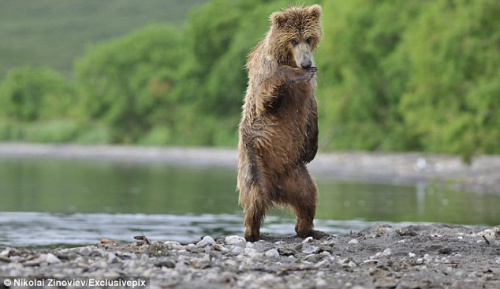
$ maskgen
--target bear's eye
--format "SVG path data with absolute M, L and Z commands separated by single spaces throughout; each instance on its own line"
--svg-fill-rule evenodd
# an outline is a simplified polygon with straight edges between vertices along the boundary
M 297 46 L 298 45 L 298 41 L 296 39 L 292 39 L 291 42 L 291 43 L 293 46 Z
M 309 46 L 311 44 L 313 40 L 312 37 L 308 37 L 306 40 L 306 42 Z

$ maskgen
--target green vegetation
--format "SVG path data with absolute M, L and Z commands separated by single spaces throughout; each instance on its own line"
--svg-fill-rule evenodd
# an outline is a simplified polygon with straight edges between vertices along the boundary
M 48 66 L 68 77 L 72 76 L 72 66 L 75 59 L 84 53 L 85 47 L 120 36 L 145 25 L 167 21 L 179 28 L 184 22 L 187 11 L 194 6 L 203 4 L 208 0 L 140 0 L 75 0 L 71 1 L 51 0 L 26 0 L 22 1 L 2 1 L 0 12 L 0 79 L 4 77 L 10 68 L 29 65 L 38 66 Z
M 351 0 L 347 1 L 305 1 L 304 4 L 319 3 L 323 5 L 324 38 L 316 57 L 319 73 L 317 94 L 320 111 L 320 148 L 325 150 L 416 151 L 461 154 L 467 161 L 477 154 L 500 154 L 500 147 L 495 145 L 500 136 L 500 52 L 500 8 L 495 0 L 474 1 L 450 0 L 400 2 L 388 1 Z M 160 22 L 152 16 L 151 23 L 124 36 L 106 41 L 88 48 L 75 63 L 71 81 L 48 68 L 13 68 L 0 85 L 0 140 L 69 141 L 85 143 L 124 143 L 150 145 L 184 145 L 235 146 L 237 142 L 237 127 L 246 84 L 245 57 L 269 27 L 267 19 L 271 12 L 289 6 L 288 1 L 213 0 L 191 10 L 183 26 L 176 20 L 173 25 Z M 117 13 L 111 22 L 101 22 L 102 26 L 110 25 L 131 11 L 120 7 L 124 5 L 143 5 L 128 1 L 110 1 L 101 9 Z M 55 62 L 47 64 L 64 75 L 69 74 Z M 141 9 L 152 7 L 154 2 L 147 1 Z M 86 10 L 96 9 L 90 0 Z M 49 7 L 50 2 L 43 0 L 41 6 Z M 45 15 L 42 8 L 36 15 Z M 69 11 L 70 3 L 64 5 Z

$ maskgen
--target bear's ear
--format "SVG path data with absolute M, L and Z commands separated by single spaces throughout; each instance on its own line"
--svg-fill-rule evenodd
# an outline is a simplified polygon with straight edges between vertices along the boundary
M 286 17 L 285 13 L 281 12 L 275 12 L 271 14 L 270 18 L 272 25 L 278 28 L 284 26 L 287 21 L 287 17 Z
M 320 20 L 319 19 L 321 15 L 322 9 L 320 5 L 316 4 L 309 7 L 308 6 L 308 11 L 311 17 L 316 20 Z

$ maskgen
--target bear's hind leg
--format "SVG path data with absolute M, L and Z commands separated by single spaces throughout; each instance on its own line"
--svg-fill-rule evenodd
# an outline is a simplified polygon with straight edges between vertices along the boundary
M 316 204 L 310 199 L 305 199 L 307 200 L 302 199 L 297 201 L 296 203 L 292 205 L 297 218 L 296 221 L 295 231 L 299 237 L 304 238 L 308 237 L 313 235 L 314 230 L 314 226 L 313 222 L 315 214 L 316 208 Z
M 311 236 L 316 239 L 320 239 L 328 234 L 315 230 L 313 222 L 316 211 L 318 192 L 316 185 L 315 185 L 305 167 L 298 170 L 299 176 L 290 180 L 291 184 L 295 186 L 295 191 L 289 192 L 291 197 L 288 202 L 292 207 L 297 217 L 295 229 L 298 236 L 302 238 L 310 237 Z
M 268 205 L 266 201 L 261 199 L 262 193 L 255 187 L 251 189 L 250 196 L 251 196 L 246 204 L 244 209 L 245 213 L 245 219 L 244 223 L 246 228 L 244 236 L 247 241 L 252 242 L 258 241 L 260 238 L 260 228 L 263 222 Z

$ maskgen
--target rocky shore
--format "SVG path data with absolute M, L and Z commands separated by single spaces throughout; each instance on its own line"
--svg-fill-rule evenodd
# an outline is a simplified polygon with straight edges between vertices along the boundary
M 291 236 L 264 235 L 262 241 L 249 243 L 239 236 L 206 236 L 187 244 L 169 241 L 150 242 L 145 235 L 139 241 L 128 244 L 119 244 L 103 238 L 98 244 L 74 248 L 0 248 L 0 288 L 208 288 L 345 288 L 356 289 L 389 288 L 500 288 L 500 226 L 489 228 L 438 224 L 395 227 L 379 224 L 361 231 L 343 235 L 328 236 L 320 240 L 302 239 Z M 314 177 L 326 177 L 335 179 L 400 184 L 433 183 L 470 191 L 500 194 L 500 156 L 479 156 L 469 166 L 462 163 L 459 157 L 434 155 L 410 154 L 329 153 L 318 155 L 309 167 Z M 236 169 L 237 151 L 230 149 L 145 148 L 118 146 L 42 145 L 0 143 L 0 158 L 49 158 L 99 160 L 123 162 L 151 162 L 189 166 L 215 166 Z
M 487 228 L 440 225 L 411 226 L 398 228 L 385 225 L 376 225 L 362 231 L 339 236 L 331 236 L 318 240 L 291 237 L 264 236 L 264 240 L 253 243 L 246 242 L 241 236 L 228 236 L 216 238 L 205 236 L 199 241 L 188 244 L 173 242 L 150 242 L 145 238 L 137 243 L 125 244 L 115 244 L 109 240 L 102 240 L 101 244 L 75 248 L 45 249 L 26 249 L 6 248 L 0 249 L 0 288 L 29 288 L 23 285 L 33 285 L 37 288 L 51 288 L 53 284 L 59 284 L 61 288 L 89 287 L 88 282 L 95 288 L 246 288 L 355 288 L 500 288 L 500 227 Z

